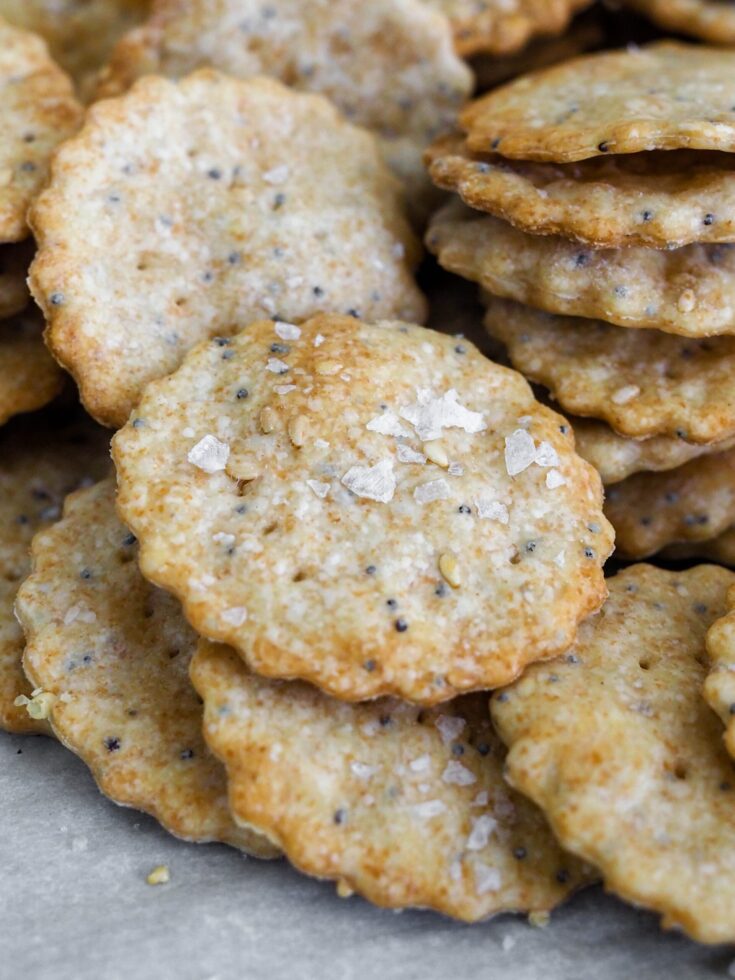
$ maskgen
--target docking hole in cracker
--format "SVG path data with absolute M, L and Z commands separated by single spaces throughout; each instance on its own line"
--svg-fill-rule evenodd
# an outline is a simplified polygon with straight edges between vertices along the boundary
M 38 310 L 29 307 L 26 312 L 6 319 L 0 319 L 0 426 L 12 416 L 41 408 L 51 402 L 62 389 L 64 376 L 61 370 L 51 356 L 43 342 L 43 321 Z
M 50 185 L 34 204 L 31 220 L 40 249 L 29 273 L 32 291 L 48 318 L 48 346 L 78 382 L 84 404 L 95 418 L 113 427 L 123 425 L 148 382 L 174 371 L 192 345 L 209 337 L 230 334 L 263 315 L 294 321 L 327 310 L 368 318 L 395 316 L 424 319 L 425 305 L 410 273 L 420 249 L 403 215 L 401 189 L 381 159 L 374 137 L 346 122 L 322 96 L 297 93 L 270 79 L 236 80 L 204 68 L 178 83 L 155 77 L 141 78 L 125 96 L 92 105 L 80 134 L 67 142 L 54 160 Z
M 201 731 L 202 708 L 189 680 L 188 668 L 197 640 L 174 598 L 148 584 L 138 571 L 135 540 L 116 516 L 114 480 L 110 478 L 68 497 L 61 521 L 37 533 L 32 542 L 32 572 L 19 589 L 16 609 L 28 640 L 22 664 L 33 688 L 41 689 L 50 701 L 49 723 L 54 734 L 89 766 L 102 792 L 118 803 L 150 813 L 175 835 L 193 841 L 223 841 L 258 856 L 272 857 L 278 853 L 263 836 L 235 825 L 229 814 L 224 771 L 205 746 Z
M 722 724 L 700 693 L 709 669 L 704 634 L 725 611 L 727 589 L 735 580 L 733 572 L 712 565 L 674 573 L 639 563 L 608 580 L 611 594 L 600 614 L 581 626 L 577 641 L 565 656 L 548 664 L 531 666 L 517 683 L 492 697 L 492 715 L 500 735 L 509 748 L 505 770 L 510 783 L 541 807 L 561 845 L 598 868 L 608 889 L 630 902 L 661 913 L 665 927 L 678 927 L 703 943 L 732 942 L 735 938 L 735 903 L 731 896 L 735 855 L 735 773 L 722 742 Z
M 237 336 L 198 346 L 174 375 L 149 386 L 133 418 L 114 440 L 121 517 L 140 540 L 142 573 L 180 598 L 187 618 L 201 635 L 235 646 L 251 668 L 264 675 L 306 680 L 347 701 L 389 694 L 428 704 L 448 700 L 458 693 L 497 686 L 503 678 L 516 676 L 527 662 L 554 655 L 572 642 L 578 622 L 598 608 L 606 593 L 601 569 L 612 547 L 611 531 L 602 513 L 599 475 L 576 455 L 570 427 L 561 417 L 538 403 L 521 375 L 486 360 L 470 342 L 403 323 L 366 324 L 353 318 L 322 315 L 299 325 L 270 321 L 252 324 Z
M 266 680 L 249 673 L 234 650 L 202 640 L 192 663 L 192 679 L 205 704 L 204 734 L 210 747 L 227 768 L 230 807 L 236 821 L 259 828 L 278 845 L 297 868 L 309 874 L 338 881 L 341 891 L 356 891 L 378 905 L 394 908 L 427 907 L 472 923 L 502 912 L 548 911 L 593 878 L 589 870 L 560 850 L 537 809 L 505 785 L 502 773 L 504 749 L 490 726 L 486 694 L 467 695 L 439 708 L 425 710 L 387 697 L 364 704 L 345 704 L 303 683 Z
M 622 0 L 623 6 L 635 10 L 649 18 L 660 27 L 673 33 L 687 34 L 713 45 L 735 45 L 735 11 L 730 3 L 719 0 Z
M 701 444 L 721 442 L 735 436 L 735 337 L 682 338 L 656 330 L 628 330 L 601 321 L 548 314 L 514 302 L 486 295 L 487 309 L 485 324 L 490 335 L 504 343 L 513 366 L 528 378 L 547 387 L 565 412 L 604 420 L 619 433 L 633 439 L 663 435 Z

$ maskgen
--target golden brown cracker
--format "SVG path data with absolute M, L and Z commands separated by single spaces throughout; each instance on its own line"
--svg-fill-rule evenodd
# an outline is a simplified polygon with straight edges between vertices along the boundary
M 646 16 L 663 29 L 673 33 L 688 34 L 713 45 L 735 45 L 735 11 L 729 2 L 721 0 L 621 0 L 624 6 L 633 9 Z
M 41 408 L 53 400 L 61 391 L 63 384 L 63 373 L 51 356 L 43 342 L 43 321 L 37 310 L 29 308 L 26 312 L 7 319 L 0 320 L 0 426 L 12 416 Z
M 660 558 L 675 561 L 696 559 L 714 562 L 735 568 L 735 525 L 724 531 L 716 537 L 706 541 L 674 544 L 662 550 L 659 554 Z
M 725 614 L 712 625 L 707 634 L 706 645 L 709 662 L 709 673 L 704 682 L 703 689 L 704 696 L 711 709 L 717 713 L 725 727 L 724 744 L 731 757 L 735 757 L 735 587 L 728 591 Z M 735 536 L 731 528 L 729 535 L 729 556 L 731 564 L 735 563 Z

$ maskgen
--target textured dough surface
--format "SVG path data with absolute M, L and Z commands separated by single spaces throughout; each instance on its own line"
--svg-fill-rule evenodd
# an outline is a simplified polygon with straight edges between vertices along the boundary
M 727 608 L 724 616 L 712 625 L 706 637 L 706 642 L 710 671 L 704 683 L 703 690 L 704 696 L 711 709 L 717 713 L 725 727 L 724 744 L 731 757 L 735 756 L 735 587 L 731 587 L 727 596 Z M 730 529 L 730 558 L 732 563 L 735 556 L 735 536 Z
M 29 308 L 26 312 L 7 319 L 0 320 L 0 425 L 15 415 L 41 408 L 53 400 L 61 390 L 63 383 L 63 373 L 49 353 L 43 341 L 43 321 L 38 311 Z

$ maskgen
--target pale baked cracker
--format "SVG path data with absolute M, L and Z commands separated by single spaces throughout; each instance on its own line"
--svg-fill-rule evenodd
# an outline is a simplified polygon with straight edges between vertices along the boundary
M 441 132 L 452 128 L 459 108 L 472 91 L 472 73 L 455 52 L 448 20 L 419 0 L 274 0 L 265 5 L 258 0 L 156 0 L 149 21 L 123 38 L 114 51 L 98 88 L 98 96 L 118 95 L 145 73 L 179 78 L 200 67 L 212 67 L 242 79 L 265 73 L 299 90 L 323 93 L 353 122 L 376 133 L 387 162 L 402 180 L 417 213 L 426 214 L 436 202 L 421 159 L 422 150 Z
M 724 531 L 716 537 L 710 540 L 699 542 L 674 544 L 664 549 L 659 553 L 659 557 L 668 560 L 687 560 L 696 559 L 714 562 L 735 568 L 735 525 Z
M 713 539 L 735 523 L 735 450 L 730 450 L 696 459 L 674 470 L 660 473 L 639 473 L 607 489 L 605 511 L 616 532 L 616 552 L 623 556 L 638 559 L 655 553 L 667 546 L 678 542 L 697 543 Z
M 728 0 L 621 0 L 624 6 L 636 10 L 667 31 L 688 34 L 714 45 L 735 45 L 735 10 Z
M 534 235 L 559 235 L 598 248 L 628 247 L 673 248 L 696 242 L 731 242 L 735 237 L 735 164 L 730 154 L 691 150 L 599 156 L 572 163 L 560 164 L 506 159 L 496 154 L 469 152 L 462 135 L 443 136 L 424 153 L 431 177 L 439 187 L 459 193 L 465 203 L 478 210 L 489 212 Z
M 702 699 L 701 686 L 707 674 L 706 630 L 725 611 L 727 586 L 735 581 L 733 572 L 707 565 L 676 573 L 638 564 L 609 579 L 610 597 L 599 616 L 584 624 L 570 654 L 547 665 L 530 668 L 516 685 L 493 697 L 492 714 L 501 736 L 510 748 L 505 769 L 510 782 L 543 809 L 557 838 L 567 849 L 600 868 L 606 887 L 629 901 L 662 913 L 664 927 L 679 927 L 701 942 L 732 941 L 735 936 L 735 905 L 731 896 L 735 856 L 735 775 L 721 741 L 722 724 Z
M 468 695 L 432 711 L 387 698 L 362 704 L 343 704 L 302 683 L 270 681 L 249 673 L 234 650 L 202 640 L 192 663 L 192 678 L 205 703 L 204 733 L 209 746 L 227 767 L 230 802 L 233 818 L 247 826 L 256 826 L 279 845 L 297 868 L 318 877 L 338 880 L 341 893 L 354 890 L 376 904 L 393 908 L 427 907 L 467 921 L 476 921 L 504 911 L 548 911 L 592 878 L 585 867 L 559 849 L 537 808 L 505 786 L 502 773 L 504 750 L 490 724 L 486 694 Z
M 48 317 L 48 342 L 55 356 L 76 378 L 87 410 L 106 425 L 122 426 L 147 383 L 176 369 L 188 349 L 206 337 L 233 333 L 264 314 L 299 319 L 325 309 L 371 318 L 386 316 L 424 317 L 424 301 L 410 274 L 420 249 L 403 215 L 400 188 L 383 163 L 372 135 L 348 124 L 322 96 L 296 93 L 269 79 L 236 80 L 204 68 L 178 83 L 154 77 L 143 78 L 124 96 L 92 105 L 81 133 L 67 142 L 55 159 L 50 186 L 35 203 L 31 219 L 40 249 L 30 271 L 31 289 Z
M 41 408 L 53 400 L 63 387 L 64 375 L 48 351 L 43 341 L 43 321 L 38 311 L 29 307 L 25 312 L 9 318 L 0 320 L 0 426 L 12 416 Z
M 683 338 L 653 330 L 627 330 L 601 321 L 553 315 L 485 294 L 488 307 L 485 324 L 490 334 L 505 343 L 513 366 L 529 378 L 546 386 L 563 409 L 573 414 L 603 419 L 620 434 L 633 438 L 665 435 L 703 444 L 723 441 L 735 435 L 735 338 L 727 336 L 711 338 Z
M 141 567 L 146 577 L 180 597 L 188 620 L 204 636 L 234 645 L 252 668 L 263 675 L 304 679 L 347 701 L 392 694 L 429 704 L 447 700 L 459 692 L 492 687 L 518 674 L 527 661 L 550 656 L 571 643 L 579 620 L 596 609 L 606 594 L 601 569 L 613 542 L 602 514 L 599 475 L 573 452 L 573 437 L 563 419 L 537 403 L 520 375 L 485 360 L 469 342 L 402 323 L 368 325 L 349 317 L 319 316 L 296 328 L 270 321 L 252 324 L 233 339 L 200 345 L 173 376 L 150 385 L 132 419 L 115 439 L 121 517 L 141 541 Z
M 725 746 L 731 757 L 735 757 L 735 586 L 728 591 L 725 614 L 711 626 L 707 634 L 706 643 L 710 671 L 703 685 L 704 697 L 709 705 L 719 716 L 725 728 L 723 737 Z M 735 556 L 735 536 L 730 529 L 730 552 L 729 557 L 732 563 Z
M 735 51 L 716 50 L 668 41 L 642 47 L 587 55 L 515 81 L 470 104 L 461 114 L 460 123 L 471 151 L 495 151 L 509 158 L 567 163 L 606 153 L 628 153 L 657 150 L 696 149 L 732 152 L 735 148 L 735 104 L 731 96 L 735 78 Z
M 19 589 L 15 608 L 27 639 L 23 667 L 33 688 L 41 688 L 50 701 L 49 723 L 55 736 L 89 765 L 102 791 L 114 801 L 152 814 L 171 832 L 187 840 L 226 842 L 262 857 L 278 853 L 261 835 L 236 826 L 229 815 L 225 773 L 206 748 L 201 732 L 202 707 L 189 681 L 188 669 L 197 638 L 174 599 L 147 583 L 138 570 L 136 542 L 116 516 L 113 477 L 66 498 L 62 521 L 37 533 L 32 542 L 32 572 Z
M 575 13 L 590 5 L 591 0 L 423 0 L 426 4 L 449 17 L 454 30 L 455 44 L 459 52 L 465 56 L 481 53 L 496 55 L 507 55 L 519 51 L 535 36 L 561 33 L 567 26 Z
M 0 431 L 0 727 L 13 732 L 47 731 L 47 723 L 30 718 L 24 706 L 15 704 L 15 699 L 22 695 L 29 697 L 32 689 L 21 668 L 24 640 L 22 631 L 13 613 L 13 605 L 18 587 L 30 570 L 29 546 L 34 532 L 59 518 L 64 496 L 84 483 L 102 477 L 109 468 L 108 434 L 85 418 L 68 424 L 58 424 L 50 410 L 44 414 L 12 421 Z
M 30 297 L 26 282 L 27 268 L 33 253 L 27 242 L 17 244 L 0 246 L 0 320 L 4 319 L 22 311 L 29 303 Z
M 455 198 L 434 214 L 426 235 L 426 244 L 444 268 L 482 285 L 488 292 L 557 314 L 598 319 L 631 328 L 650 328 L 689 337 L 735 334 L 735 245 L 689 245 L 672 251 L 635 248 L 600 250 L 586 248 L 563 237 L 530 235 L 497 218 L 469 209 Z
M 27 238 L 29 231 L 25 217 L 29 204 L 47 177 L 49 157 L 57 144 L 76 130 L 81 120 L 82 110 L 74 97 L 71 82 L 50 58 L 45 43 L 32 33 L 14 28 L 0 17 L 0 139 L 0 243 L 13 242 Z

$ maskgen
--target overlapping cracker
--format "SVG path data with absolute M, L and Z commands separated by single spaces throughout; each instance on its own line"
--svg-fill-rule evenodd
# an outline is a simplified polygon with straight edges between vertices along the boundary
M 35 535 L 32 545 L 32 572 L 19 589 L 15 607 L 28 639 L 23 664 L 32 687 L 42 689 L 50 704 L 49 723 L 54 734 L 89 765 L 102 791 L 118 803 L 151 813 L 171 832 L 187 840 L 227 842 L 262 857 L 278 853 L 260 834 L 236 826 L 229 815 L 225 772 L 207 750 L 201 733 L 202 707 L 189 681 L 188 668 L 197 640 L 174 599 L 145 582 L 138 569 L 136 542 L 116 516 L 114 479 L 110 478 L 67 498 L 62 520 Z
M 202 640 L 192 664 L 192 678 L 205 703 L 205 738 L 227 768 L 231 809 L 236 821 L 262 829 L 298 868 L 312 875 L 337 880 L 342 893 L 353 889 L 378 905 L 396 908 L 424 906 L 467 921 L 476 921 L 504 911 L 546 911 L 592 879 L 586 868 L 559 849 L 537 808 L 505 786 L 502 773 L 504 750 L 489 722 L 486 694 L 469 695 L 430 712 L 389 698 L 356 705 L 336 701 L 303 683 L 269 681 L 249 673 L 233 650 Z
M 29 303 L 30 298 L 26 282 L 27 267 L 33 253 L 26 242 L 21 244 L 0 246 L 0 320 L 4 319 L 22 311 Z
M 621 434 L 635 439 L 663 435 L 705 444 L 723 441 L 735 435 L 735 337 L 683 338 L 653 330 L 626 330 L 601 321 L 551 315 L 513 302 L 487 296 L 488 307 L 485 324 L 490 334 L 506 345 L 512 364 L 526 376 L 548 387 L 562 408 L 575 415 L 592 416 L 605 421 Z
M 21 241 L 29 235 L 26 214 L 29 204 L 47 177 L 49 157 L 59 142 L 73 133 L 80 123 L 82 110 L 74 97 L 70 80 L 51 59 L 43 40 L 32 33 L 14 28 L 0 17 L 0 129 L 3 135 L 0 141 L 0 243 Z
M 454 30 L 455 44 L 459 52 L 466 56 L 481 53 L 496 55 L 505 55 L 517 52 L 535 36 L 561 33 L 567 26 L 575 13 L 590 5 L 591 0 L 424 0 L 427 4 L 449 17 Z
M 735 77 L 735 53 L 666 41 L 641 47 L 584 56 L 513 82 L 468 105 L 459 118 L 471 151 L 495 151 L 508 158 L 569 163 L 598 155 L 659 150 L 694 149 L 732 152 L 735 148 L 735 104 L 730 96 Z
M 478 213 L 454 199 L 434 215 L 425 242 L 444 268 L 482 285 L 488 292 L 558 314 L 598 319 L 631 328 L 651 328 L 690 337 L 735 334 L 735 248 L 731 245 L 691 245 L 672 251 L 633 248 L 606 250 L 586 249 L 564 238 L 530 235 L 494 217 Z
M 47 723 L 30 718 L 24 706 L 14 704 L 21 694 L 29 698 L 32 688 L 20 667 L 25 640 L 12 610 L 18 587 L 30 569 L 29 547 L 34 532 L 58 519 L 64 497 L 86 481 L 100 478 L 109 468 L 108 434 L 86 419 L 60 426 L 49 413 L 11 422 L 0 430 L 0 604 L 0 727 L 13 732 L 47 731 Z
M 725 746 L 731 757 L 735 757 L 735 586 L 728 591 L 725 613 L 722 618 L 715 622 L 707 632 L 706 643 L 710 671 L 703 685 L 703 693 L 708 704 L 719 716 L 726 729 L 723 736 Z M 730 558 L 735 557 L 735 535 L 730 530 Z
M 732 764 L 722 744 L 722 724 L 702 698 L 701 687 L 707 673 L 706 630 L 725 611 L 727 589 L 735 580 L 733 573 L 715 566 L 700 566 L 678 574 L 638 564 L 609 579 L 610 597 L 599 616 L 584 624 L 570 653 L 548 665 L 530 667 L 518 683 L 493 698 L 492 714 L 501 736 L 509 746 L 506 769 L 510 782 L 543 809 L 558 839 L 567 849 L 600 868 L 606 887 L 628 900 L 659 912 L 666 927 L 679 927 L 701 942 L 731 942 L 735 936 L 735 905 L 731 899 L 735 851 L 735 781 Z
M 440 133 L 452 127 L 459 107 L 471 93 L 472 74 L 454 51 L 449 23 L 419 0 L 274 0 L 265 7 L 260 0 L 156 0 L 148 22 L 125 37 L 116 47 L 98 90 L 101 96 L 121 93 L 144 73 L 179 78 L 199 67 L 212 67 L 242 79 L 266 73 L 299 90 L 323 93 L 353 122 L 375 131 L 387 161 L 401 177 L 416 209 L 425 211 L 434 197 L 421 160 L 422 149 Z
M 38 311 L 30 308 L 24 313 L 0 321 L 0 426 L 14 415 L 35 410 L 48 404 L 62 389 L 64 375 L 49 353 L 43 341 L 43 321 Z
M 658 25 L 667 31 L 690 35 L 714 45 L 735 45 L 735 12 L 731 3 L 721 0 L 622 0 L 624 5 L 645 15 Z
M 88 411 L 106 425 L 123 425 L 147 383 L 176 369 L 188 349 L 204 338 L 232 333 L 263 314 L 299 319 L 325 309 L 371 318 L 386 316 L 424 317 L 424 302 L 410 273 L 420 251 L 402 212 L 400 187 L 386 168 L 372 135 L 347 123 L 323 97 L 293 92 L 271 79 L 234 80 L 204 68 L 178 83 L 152 77 L 142 79 L 123 97 L 93 105 L 82 130 L 55 158 L 50 186 L 35 203 L 31 219 L 40 248 L 30 272 L 31 287 L 49 321 L 48 342 L 57 359 L 75 376 Z
M 533 660 L 553 655 L 571 643 L 579 620 L 597 609 L 606 592 L 600 569 L 612 547 L 611 529 L 602 516 L 599 475 L 575 454 L 569 425 L 537 401 L 520 375 L 487 361 L 469 342 L 402 323 L 368 325 L 350 317 L 320 316 L 298 326 L 269 321 L 252 324 L 235 337 L 198 346 L 174 375 L 149 386 L 132 420 L 115 438 L 122 518 L 141 541 L 141 567 L 146 577 L 180 597 L 189 620 L 202 635 L 234 645 L 252 668 L 263 675 L 304 679 L 347 701 L 392 694 L 423 703 L 442 702 L 465 690 L 492 688 Z
M 622 556 L 638 559 L 654 554 L 666 546 L 679 542 L 701 542 L 713 539 L 735 523 L 735 449 L 702 457 L 673 470 L 660 473 L 639 473 L 608 489 L 604 511 L 616 530 L 616 550 Z
M 686 560 L 697 559 L 715 562 L 735 568 L 735 525 L 724 531 L 716 537 L 710 540 L 699 542 L 674 544 L 660 551 L 660 557 L 669 560 Z
M 462 136 L 442 137 L 424 154 L 433 180 L 444 189 L 456 191 L 470 207 L 499 216 L 522 230 L 538 235 L 559 235 L 598 248 L 634 247 L 675 248 L 695 242 L 726 243 L 735 239 L 735 164 L 730 154 L 688 150 L 595 157 L 573 163 L 558 164 L 506 159 L 496 154 L 469 152 Z

